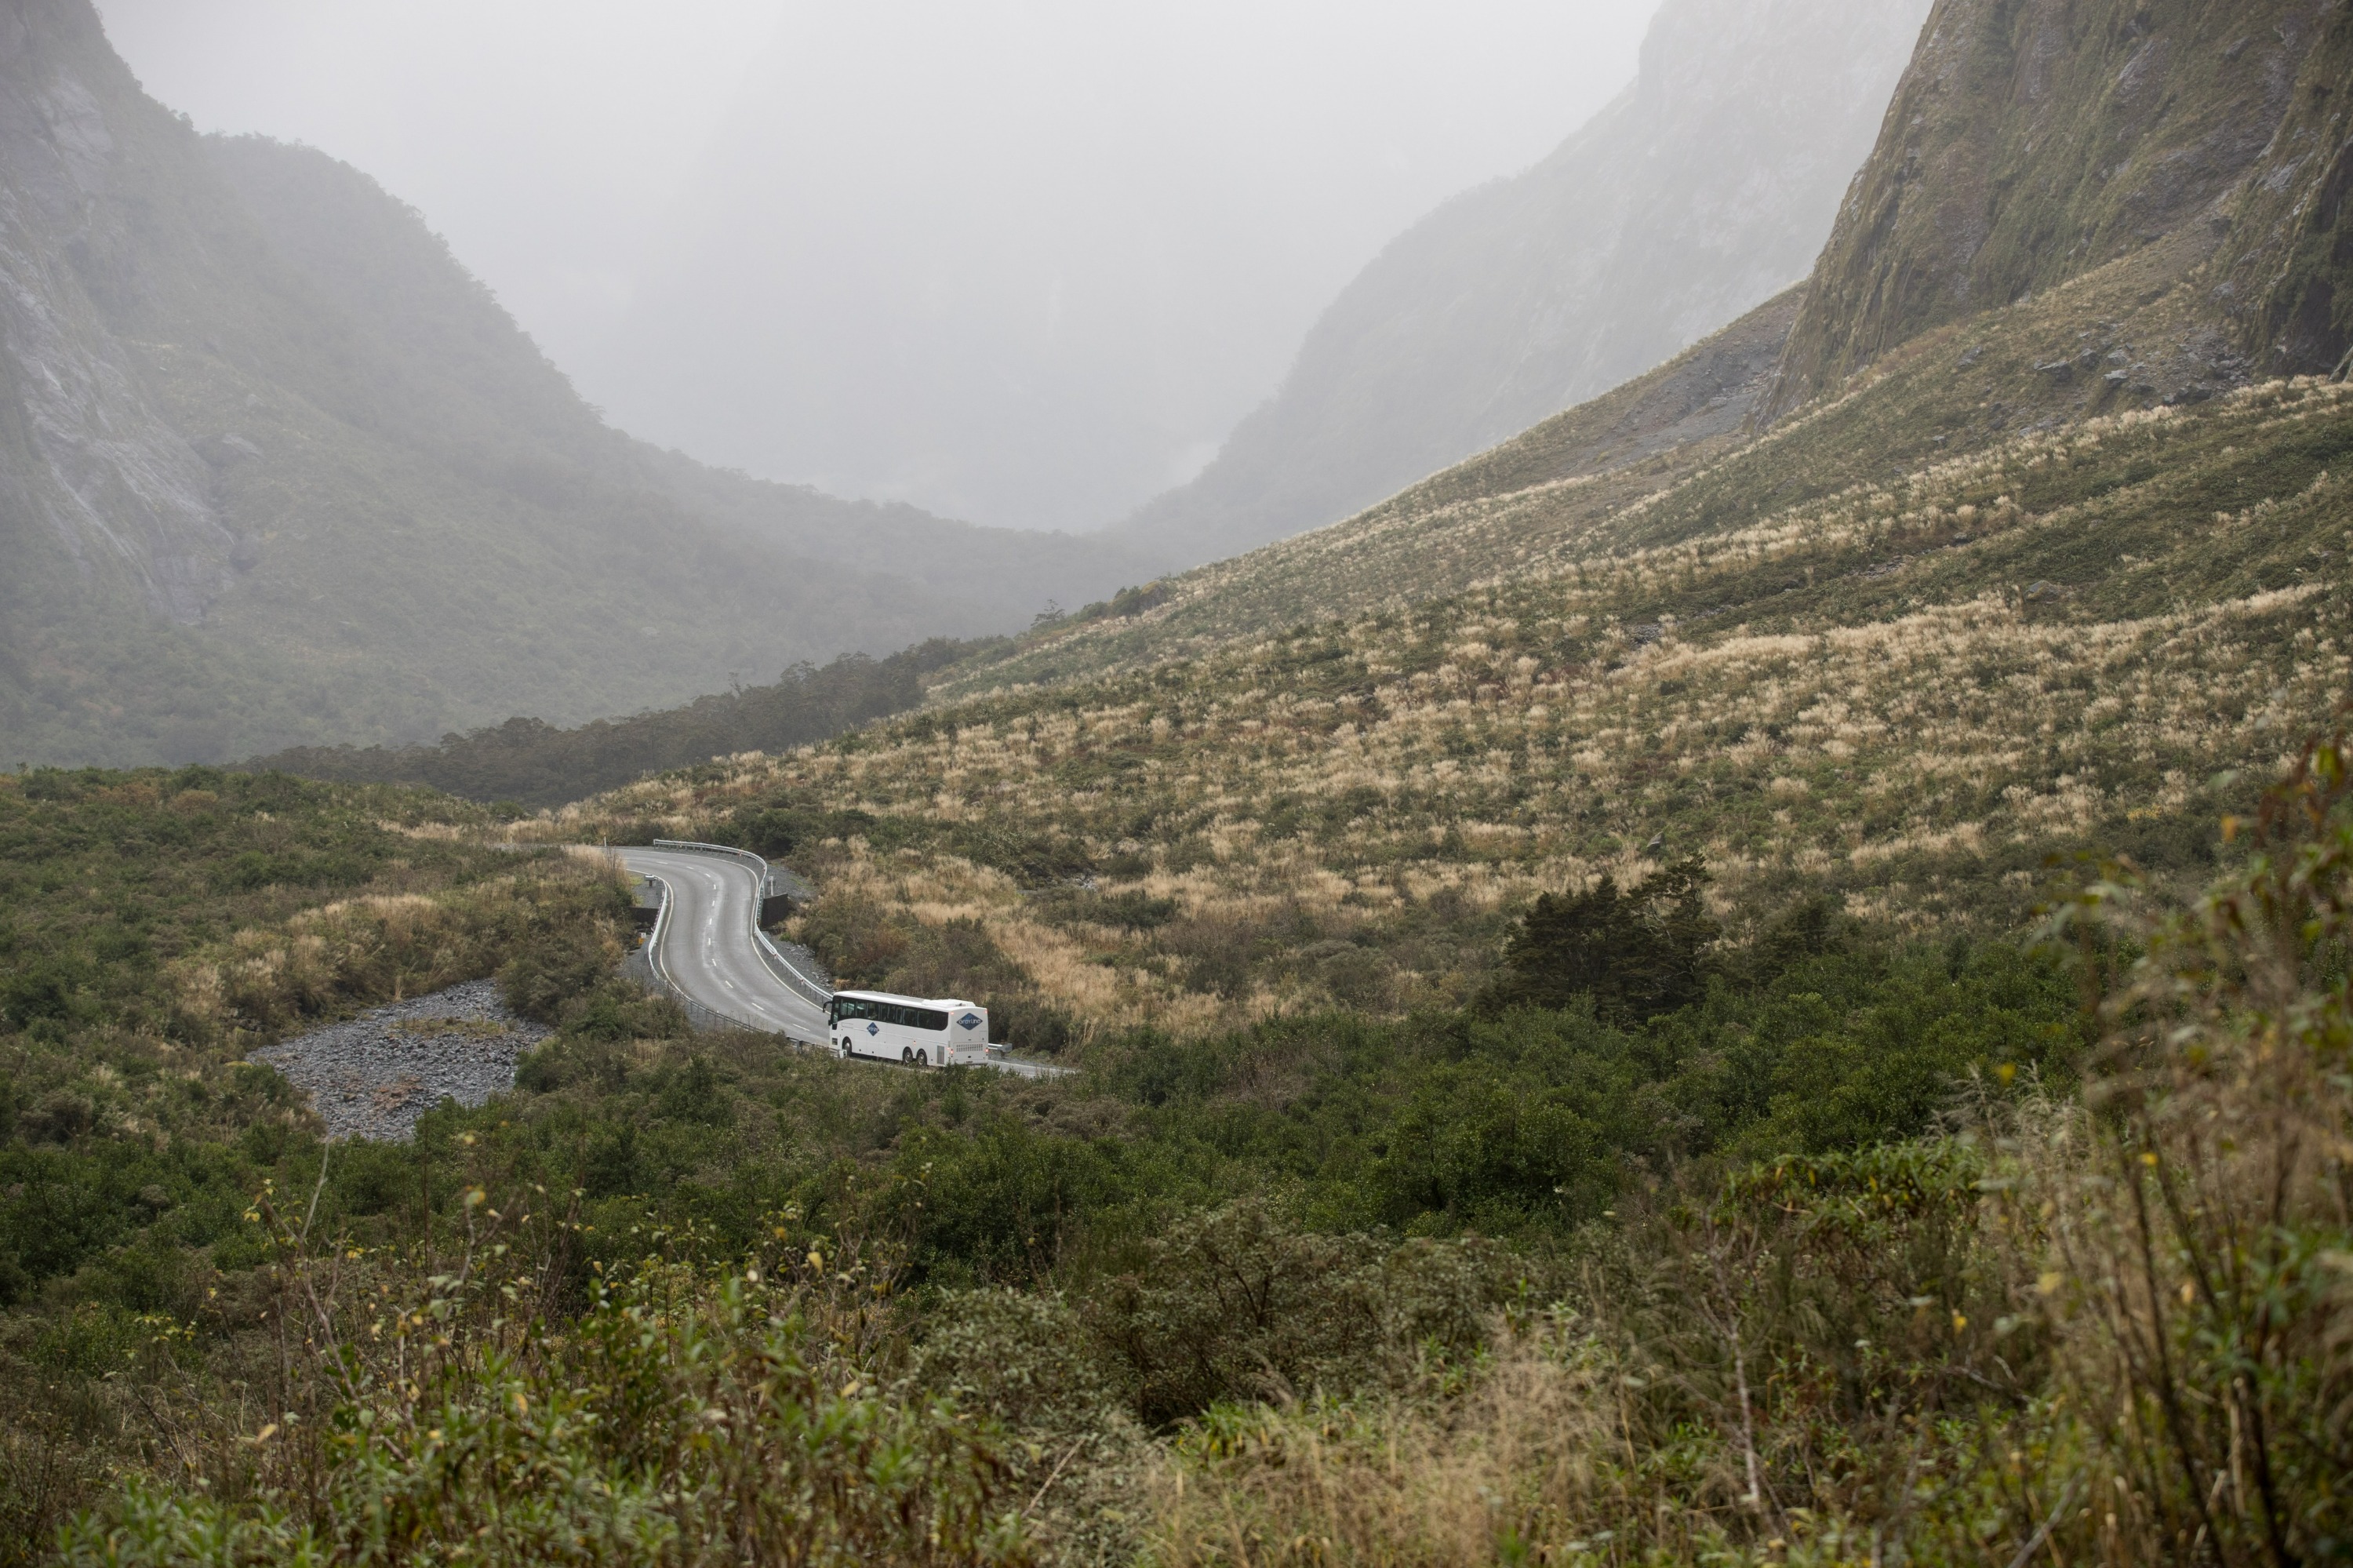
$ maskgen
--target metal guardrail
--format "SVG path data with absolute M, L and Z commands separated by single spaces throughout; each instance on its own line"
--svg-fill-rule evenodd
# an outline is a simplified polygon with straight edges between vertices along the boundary
M 668 927 L 672 900 L 668 884 L 658 876 L 649 875 L 644 879 L 660 893 L 660 903 L 653 928 L 642 950 L 646 971 L 651 975 L 658 989 L 684 1011 L 691 1026 L 702 1032 L 740 1031 L 759 1033 L 779 1033 L 710 1007 L 693 999 L 670 975 L 660 958 L 661 944 Z
M 755 869 L 762 875 L 764 893 L 769 869 L 767 861 L 752 852 L 734 847 L 695 841 L 675 841 L 658 838 L 652 841 L 652 848 L 707 853 L 734 859 Z
M 713 854 L 734 859 L 754 870 L 760 876 L 762 899 L 781 895 L 806 900 L 814 895 L 814 889 L 801 878 L 784 868 L 775 867 L 756 853 L 732 846 L 698 842 L 655 839 L 652 848 Z

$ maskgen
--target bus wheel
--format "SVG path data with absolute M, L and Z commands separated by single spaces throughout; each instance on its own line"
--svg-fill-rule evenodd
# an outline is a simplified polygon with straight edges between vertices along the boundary
M 902 1047 L 902 1065 L 910 1065 L 912 1061 L 912 1048 Z
M 849 1060 L 853 1054 L 850 1042 L 848 1037 L 843 1037 L 840 1042 L 840 1054 L 843 1060 Z
M 927 1050 L 919 1049 L 915 1052 L 914 1060 L 915 1065 L 919 1067 L 928 1067 L 930 1064 Z

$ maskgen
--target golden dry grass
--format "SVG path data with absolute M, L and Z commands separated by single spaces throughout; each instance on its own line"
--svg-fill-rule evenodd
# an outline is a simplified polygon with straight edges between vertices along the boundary
M 1810 886 L 1839 888 L 1855 912 L 1913 931 L 2020 918 L 2040 893 L 2046 856 L 2219 813 L 2218 770 L 2273 776 L 2353 676 L 2336 573 L 2353 535 L 2326 453 L 2353 440 L 2353 393 L 2303 382 L 2254 388 L 2197 412 L 2135 412 L 2009 443 L 1694 537 L 1529 567 L 1440 604 L 1240 641 L 1202 657 L 1089 681 L 977 695 L 780 758 L 748 754 L 637 785 L 522 826 L 533 836 L 583 839 L 626 819 L 691 835 L 739 804 L 776 799 L 874 820 L 824 852 L 836 882 L 927 923 L 977 917 L 1081 1020 L 1205 1027 L 1332 1001 L 1332 986 L 1282 957 L 1310 940 L 1350 942 L 1383 955 L 1379 1010 L 1461 1000 L 1479 982 L 1480 953 L 1414 937 L 1436 923 L 1480 932 L 1540 890 L 1644 874 L 1667 855 L 1700 853 L 1715 874 L 1717 910 L 1736 923 Z M 1075 846 L 1104 891 L 1173 900 L 1183 921 L 1257 933 L 1248 983 L 1208 986 L 1206 966 L 1171 936 L 1128 933 L 1047 905 L 956 835 L 1049 835 Z

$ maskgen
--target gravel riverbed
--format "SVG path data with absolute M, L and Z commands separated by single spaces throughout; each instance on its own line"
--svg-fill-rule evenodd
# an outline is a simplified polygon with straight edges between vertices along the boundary
M 373 1011 L 349 1021 L 251 1052 L 250 1059 L 268 1064 L 309 1096 L 331 1139 L 407 1139 L 421 1117 L 447 1097 L 472 1107 L 512 1087 L 516 1063 L 553 1031 L 517 1016 L 502 1004 L 496 982 L 482 980 Z

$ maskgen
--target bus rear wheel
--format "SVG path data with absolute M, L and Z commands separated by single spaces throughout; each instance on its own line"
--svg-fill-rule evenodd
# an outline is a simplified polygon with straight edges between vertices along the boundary
M 930 1064 L 927 1049 L 919 1048 L 914 1051 L 913 1064 L 919 1068 L 927 1068 Z

